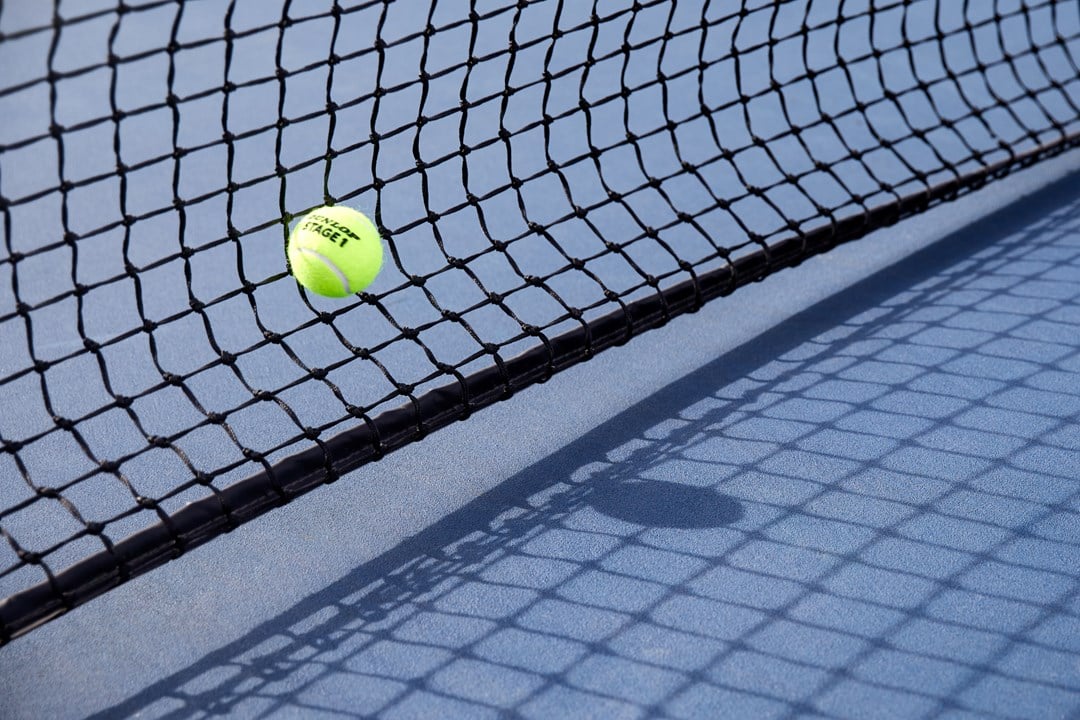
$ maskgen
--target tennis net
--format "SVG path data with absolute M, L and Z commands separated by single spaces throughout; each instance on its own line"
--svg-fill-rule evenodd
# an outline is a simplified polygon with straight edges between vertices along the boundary
M 1077 145 L 1080 140 L 1080 10 L 1074 0 L 1004 0 L 995 3 L 904 0 L 744 2 L 431 0 L 428 4 L 383 0 L 124 2 L 0 4 L 0 463 L 0 644 L 313 488 L 739 287 Z M 349 204 L 375 217 L 390 251 L 386 269 L 367 292 L 337 302 L 305 293 L 286 272 L 284 248 L 290 222 L 327 202 Z

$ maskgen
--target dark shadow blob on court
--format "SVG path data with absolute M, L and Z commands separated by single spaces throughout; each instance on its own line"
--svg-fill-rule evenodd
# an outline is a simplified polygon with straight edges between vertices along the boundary
M 743 507 L 737 500 L 710 489 L 693 487 L 666 481 L 645 480 L 630 482 L 606 482 L 599 484 L 587 498 L 588 506 L 609 517 L 648 527 L 687 529 L 717 528 L 739 521 L 744 515 Z

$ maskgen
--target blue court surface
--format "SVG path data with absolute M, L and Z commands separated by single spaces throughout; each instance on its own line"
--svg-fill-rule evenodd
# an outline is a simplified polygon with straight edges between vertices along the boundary
M 0 715 L 9 718 L 76 717 L 596 717 L 1069 718 L 1080 711 L 1080 188 L 1074 153 L 748 288 L 280 509 L 0 649 Z
M 323 485 L 330 452 L 307 493 L 239 527 L 0 646 L 0 718 L 248 718 L 1080 718 L 1080 94 L 1080 7 L 1057 1 L 945 2 L 620 2 L 172 2 L 0 3 L 0 641 L 52 570 L 114 553 L 111 542 L 156 529 L 171 553 L 170 522 L 312 449 L 445 389 L 447 383 L 592 332 L 623 311 L 688 287 L 805 243 L 799 264 L 744 286 Z M 286 271 L 284 248 L 291 221 L 324 202 L 347 203 L 377 218 L 389 253 L 371 292 L 333 301 L 304 291 Z M 856 241 L 805 258 L 821 239 Z M 97 576 L 113 583 L 127 557 Z

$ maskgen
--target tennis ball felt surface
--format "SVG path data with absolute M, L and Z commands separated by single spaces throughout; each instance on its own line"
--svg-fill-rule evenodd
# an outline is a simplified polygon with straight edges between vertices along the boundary
M 344 297 L 366 289 L 375 278 L 382 266 L 383 248 L 377 228 L 364 214 L 344 206 L 325 206 L 313 210 L 303 217 L 290 234 L 287 246 L 287 253 L 292 273 L 301 285 L 316 293 L 331 297 Z

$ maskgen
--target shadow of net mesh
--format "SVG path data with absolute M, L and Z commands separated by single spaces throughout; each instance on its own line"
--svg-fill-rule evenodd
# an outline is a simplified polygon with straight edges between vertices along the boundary
M 8 3 L 0 7 L 0 487 L 0 643 L 324 482 L 740 286 L 1078 144 L 1080 137 L 1080 10 L 1075 2 L 683 2 L 280 2 Z M 388 265 L 368 291 L 339 301 L 308 294 L 288 275 L 284 250 L 289 227 L 304 212 L 322 204 L 347 204 L 374 217 L 388 246 Z

